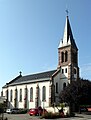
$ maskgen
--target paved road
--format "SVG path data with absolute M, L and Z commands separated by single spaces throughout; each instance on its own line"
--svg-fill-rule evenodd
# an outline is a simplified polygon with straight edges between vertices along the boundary
M 37 119 L 41 120 L 37 117 L 31 116 L 28 114 L 9 114 L 5 113 L 4 115 L 5 119 L 7 116 L 8 120 L 39 120 Z
M 8 118 L 8 120 L 42 120 L 44 119 L 39 119 L 39 117 L 36 117 L 30 116 L 27 114 L 8 114 L 6 112 L 4 116 Z M 91 120 L 91 115 L 79 114 L 77 114 L 76 117 L 66 118 L 61 118 L 55 120 Z M 47 119 L 46 118 L 46 120 L 47 120 Z

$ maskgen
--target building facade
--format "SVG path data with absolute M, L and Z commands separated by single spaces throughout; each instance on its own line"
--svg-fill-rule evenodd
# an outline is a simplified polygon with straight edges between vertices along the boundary
M 2 88 L 2 96 L 5 96 L 8 108 L 26 108 L 30 109 L 31 108 L 35 108 L 39 106 L 44 107 L 48 107 L 52 105 L 53 103 L 58 104 L 59 102 L 59 95 L 62 90 L 69 84 L 71 83 L 71 81 L 77 80 L 79 79 L 79 75 L 78 58 L 78 49 L 74 40 L 68 16 L 67 15 L 65 25 L 63 38 L 60 42 L 58 49 L 58 65 L 56 69 L 51 71 L 48 71 L 40 73 L 24 76 L 21 75 L 21 71 L 20 74 L 20 75 L 15 78 L 8 83 L 4 86 Z

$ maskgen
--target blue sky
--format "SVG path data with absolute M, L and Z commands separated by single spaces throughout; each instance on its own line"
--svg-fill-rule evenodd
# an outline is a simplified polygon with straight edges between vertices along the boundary
M 80 76 L 84 78 L 89 79 L 91 80 L 91 52 L 90 54 L 91 48 L 91 0 L 0 0 L 0 88 L 18 75 L 20 71 L 22 71 L 22 75 L 25 75 L 44 71 L 56 69 L 58 62 L 58 49 L 57 49 L 60 41 L 63 36 L 65 22 L 66 14 L 65 10 L 68 9 L 69 11 L 69 18 L 74 37 L 78 47 L 79 51 L 79 58 Z

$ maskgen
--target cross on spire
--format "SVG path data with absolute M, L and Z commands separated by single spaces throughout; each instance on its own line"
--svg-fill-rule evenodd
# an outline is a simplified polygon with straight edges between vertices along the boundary
M 67 17 L 69 12 L 67 8 L 66 11 Z
M 22 74 L 21 70 L 20 73 L 19 71 L 20 75 Z

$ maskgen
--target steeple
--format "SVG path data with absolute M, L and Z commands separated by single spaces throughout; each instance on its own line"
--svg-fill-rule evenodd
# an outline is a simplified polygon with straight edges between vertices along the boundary
M 78 80 L 79 76 L 79 72 L 78 61 L 78 49 L 75 42 L 72 32 L 70 24 L 68 14 L 68 10 L 67 12 L 66 21 L 64 31 L 64 33 L 62 41 L 61 40 L 58 48 L 58 69 L 60 68 L 62 73 L 63 81 L 65 78 L 68 79 L 69 83 L 73 80 Z
M 70 24 L 68 14 L 66 17 L 66 21 L 64 31 L 63 39 L 61 40 L 58 48 L 64 47 L 70 45 L 72 45 L 76 50 L 77 48 L 74 38 L 73 37 L 73 36 Z

